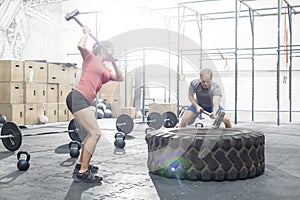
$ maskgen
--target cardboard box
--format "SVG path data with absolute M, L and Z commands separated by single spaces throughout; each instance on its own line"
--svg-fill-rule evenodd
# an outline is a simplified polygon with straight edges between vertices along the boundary
M 34 77 L 34 81 L 40 83 L 47 83 L 48 79 L 48 66 L 46 62 L 37 62 L 36 65 L 36 76 Z
M 47 72 L 47 63 L 45 62 L 27 61 L 25 61 L 24 64 L 24 82 L 29 83 L 35 82 L 35 83 L 39 82 L 43 83 L 47 83 L 47 77 L 48 79 Z
M 48 74 L 48 83 L 59 83 L 59 71 L 60 65 L 54 64 L 52 64 L 48 63 L 48 67 L 47 68 L 48 72 L 47 76 Z
M 0 82 L 23 82 L 23 72 L 24 70 L 23 65 L 24 65 L 23 61 L 11 60 L 0 60 Z
M 69 111 L 66 105 L 66 103 L 58 103 L 58 121 L 61 122 L 68 121 L 68 116 L 69 112 L 68 114 Z
M 48 87 L 47 83 L 37 83 L 37 103 L 47 103 L 47 97 Z
M 0 82 L 0 89 L 1 93 L 0 98 L 0 103 L 17 104 L 25 103 L 24 102 L 23 83 L 15 82 Z
M 51 123 L 57 122 L 58 120 L 58 104 L 56 103 L 48 103 L 47 106 L 47 116 L 49 120 L 48 122 Z
M 79 79 L 80 78 L 79 75 L 79 69 L 74 67 L 70 67 L 68 72 L 69 76 L 68 83 L 72 85 L 75 85 Z
M 64 103 L 66 102 L 66 98 L 70 91 L 72 90 L 73 86 L 69 84 L 58 84 L 58 102 L 64 102 Z
M 122 115 L 121 110 L 120 101 L 117 99 L 113 99 L 110 103 L 112 106 L 112 114 L 114 118 L 115 116 L 115 118 L 119 116 L 121 113 Z
M 175 103 L 152 103 L 150 104 L 149 105 L 149 113 L 153 112 L 157 112 L 161 114 L 165 113 L 165 112 L 169 111 L 173 112 L 177 117 L 177 104 Z
M 121 110 L 121 114 L 127 114 L 132 118 L 134 119 L 135 117 L 135 108 L 133 107 L 122 107 Z
M 48 74 L 48 83 L 61 83 L 68 84 L 69 82 L 69 72 L 68 68 L 63 67 L 63 66 L 58 64 L 54 64 L 48 63 L 48 68 L 47 66 Z
M 73 119 L 74 117 L 72 113 L 68 110 L 68 119 L 67 120 L 69 121 Z
M 58 101 L 58 84 L 47 84 L 47 103 L 57 103 Z
M 37 111 L 37 104 L 25 104 L 25 116 L 24 123 L 27 125 L 40 123 L 39 122 Z
M 38 87 L 36 83 L 25 83 L 24 86 L 24 103 L 37 103 L 37 98 L 38 94 L 37 96 Z
M 18 125 L 24 125 L 25 112 L 24 111 L 25 108 L 23 107 L 26 105 L 22 104 L 0 104 L 0 113 L 6 116 L 7 121 L 12 121 Z
M 103 99 L 103 97 L 119 97 L 121 95 L 120 90 L 120 82 L 111 81 L 106 83 L 102 86 L 102 87 L 100 91 L 100 98 Z
M 46 103 L 39 103 L 41 104 L 37 104 L 37 115 L 38 119 L 42 116 L 44 115 L 48 117 L 47 115 L 48 113 L 47 114 L 48 110 L 48 104 Z

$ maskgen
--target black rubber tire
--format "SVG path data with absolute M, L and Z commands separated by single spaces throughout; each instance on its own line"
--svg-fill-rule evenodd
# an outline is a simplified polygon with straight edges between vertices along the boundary
M 265 167 L 264 147 L 265 141 L 264 133 L 248 129 L 238 129 L 234 128 L 230 129 L 221 128 L 217 129 L 209 128 L 185 128 L 183 129 L 160 130 L 149 132 L 146 136 L 146 141 L 148 145 L 148 168 L 150 173 L 170 178 L 193 180 L 212 181 L 218 181 L 244 179 L 256 177 L 264 173 Z

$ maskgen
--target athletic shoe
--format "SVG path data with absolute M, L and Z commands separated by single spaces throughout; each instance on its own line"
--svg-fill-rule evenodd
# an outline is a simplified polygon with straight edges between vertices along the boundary
M 81 166 L 82 165 L 77 163 L 75 166 L 75 168 L 73 172 L 73 178 L 76 177 L 76 176 L 79 172 Z M 99 168 L 97 167 L 99 166 L 89 165 L 89 168 L 93 174 L 96 174 L 97 173 Z
M 104 179 L 103 178 L 92 173 L 90 169 L 85 172 L 83 173 L 77 173 L 76 178 L 73 180 L 76 182 L 93 183 L 102 183 L 100 182 Z

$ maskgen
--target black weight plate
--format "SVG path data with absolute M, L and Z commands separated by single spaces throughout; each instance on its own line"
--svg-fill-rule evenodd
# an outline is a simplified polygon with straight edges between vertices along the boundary
M 147 122 L 148 126 L 154 128 L 156 130 L 160 129 L 163 125 L 164 122 L 162 117 L 160 113 L 156 112 L 153 112 L 149 114 L 147 118 Z
M 11 151 L 15 151 L 19 149 L 22 143 L 22 135 L 21 131 L 17 125 L 15 123 L 11 122 L 5 122 L 3 126 L 1 131 L 1 135 L 3 136 L 7 135 L 11 135 L 14 137 L 12 138 L 3 138 L 2 140 L 3 144 L 7 149 Z
M 69 122 L 68 129 L 68 133 L 71 140 L 76 141 L 80 140 L 78 133 L 78 130 L 75 125 L 75 119 L 73 119 Z
M 171 128 L 175 127 L 178 122 L 177 116 L 172 112 L 168 111 L 168 112 L 163 113 L 162 118 L 163 116 L 164 123 L 164 127 L 167 128 Z
M 87 132 L 83 129 L 75 119 L 72 119 L 69 123 L 68 128 L 68 132 L 69 136 L 71 139 L 71 140 L 80 142 L 84 141 L 85 137 L 87 136 Z
M 125 114 L 122 114 L 117 118 L 116 123 L 116 129 L 120 132 L 124 132 L 122 133 L 128 134 L 133 130 L 134 124 L 133 120 L 129 115 Z

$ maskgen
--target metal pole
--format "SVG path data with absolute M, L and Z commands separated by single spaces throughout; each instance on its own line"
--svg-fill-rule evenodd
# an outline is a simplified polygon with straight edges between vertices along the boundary
M 143 121 L 145 121 L 145 91 L 146 93 L 145 88 L 145 50 L 143 47 L 143 93 L 142 100 L 143 110 L 142 108 L 143 112 Z
M 254 74 L 255 69 L 254 64 L 254 47 L 255 49 L 254 42 L 254 10 L 249 8 L 250 22 L 251 27 L 252 45 L 252 53 L 251 57 L 252 67 L 252 121 L 254 121 L 254 94 L 255 96 L 254 89 L 255 89 L 254 86 L 254 80 L 255 82 L 254 78 L 255 72 Z
M 168 34 L 169 32 L 168 36 L 169 42 L 168 40 L 169 44 L 168 43 L 169 47 L 169 85 L 168 92 L 169 92 L 168 99 L 169 104 L 171 101 L 171 37 L 170 39 L 171 35 L 170 26 L 171 26 L 171 22 L 170 18 L 168 18 L 169 20 L 169 25 Z
M 292 8 L 288 3 L 288 9 L 289 25 L 289 31 L 290 41 L 290 45 L 289 54 L 290 52 L 289 61 L 290 62 L 289 69 L 289 122 L 292 122 L 292 59 L 293 61 L 292 56 L 293 49 L 292 42 Z
M 238 71 L 237 53 L 237 41 L 238 43 L 237 38 L 238 18 L 237 14 L 238 15 L 237 9 L 238 5 L 238 0 L 236 0 L 235 3 L 235 53 L 234 51 L 235 59 L 235 112 L 234 119 L 235 117 L 234 123 L 237 124 L 237 90 L 238 92 L 237 87 Z
M 279 127 L 280 123 L 280 84 L 279 86 L 280 78 L 280 27 L 281 11 L 282 7 L 281 0 L 278 0 L 278 11 L 277 15 L 278 25 L 277 29 L 278 28 L 277 32 L 278 32 L 277 38 L 278 42 L 277 47 L 277 124 Z
M 127 54 L 125 54 L 125 59 L 124 57 L 125 61 L 125 73 L 124 71 L 125 75 L 125 96 L 124 94 L 125 98 L 125 107 L 127 107 Z
M 97 110 L 97 105 L 99 101 L 99 92 L 101 91 L 99 91 L 96 96 L 96 103 L 95 108 L 96 108 L 94 112 L 94 114 L 97 120 L 98 113 Z M 98 30 L 97 32 L 98 28 L 98 14 L 96 12 L 95 24 L 96 32 L 96 36 L 98 39 Z
M 180 71 L 179 67 L 180 61 L 180 16 L 179 18 L 180 14 L 180 2 L 178 5 L 178 50 L 177 59 L 178 57 L 177 61 L 178 59 L 177 68 L 177 75 L 176 77 L 177 81 L 176 79 L 177 83 L 177 116 L 179 116 L 179 94 L 180 96 L 179 91 L 179 75 Z
M 199 34 L 200 44 L 200 54 L 199 63 L 200 67 L 199 65 L 199 70 L 203 69 L 202 68 L 203 62 L 203 54 L 202 49 L 203 51 L 202 46 L 203 42 L 202 41 L 202 14 L 200 14 L 200 18 L 199 20 L 199 16 L 197 12 L 195 11 L 196 12 L 197 22 Z

